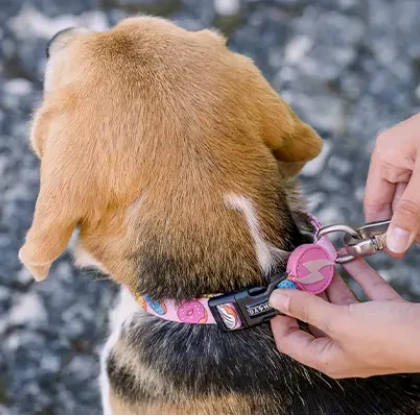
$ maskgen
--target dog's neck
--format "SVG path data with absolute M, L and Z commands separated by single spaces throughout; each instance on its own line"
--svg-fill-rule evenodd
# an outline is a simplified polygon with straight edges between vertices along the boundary
M 157 258 L 154 264 L 150 263 L 149 268 L 150 272 L 144 274 L 151 275 L 152 282 L 144 282 L 145 278 L 142 276 L 138 286 L 134 288 L 134 292 L 139 295 L 147 294 L 155 299 L 168 299 L 183 300 L 216 293 L 228 293 L 244 287 L 266 285 L 272 277 L 285 271 L 290 252 L 298 246 L 309 241 L 305 234 L 312 231 L 311 225 L 306 215 L 300 212 L 290 213 L 290 218 L 280 229 L 278 234 L 284 247 L 280 247 L 278 242 L 273 244 L 265 239 L 262 234 L 251 202 L 244 197 L 236 196 L 229 196 L 226 201 L 228 205 L 240 215 L 245 222 L 252 240 L 257 264 L 253 265 L 246 258 L 246 254 L 239 248 L 231 250 L 232 260 L 223 266 L 210 254 L 214 253 L 217 257 L 217 247 L 207 246 L 208 255 L 203 257 L 207 264 L 200 266 L 189 258 L 176 260 L 177 256 L 173 258 Z M 156 255 L 151 252 L 148 257 L 153 260 Z
M 246 287 L 266 285 L 272 276 L 284 272 L 290 252 L 303 243 L 307 242 L 306 233 L 311 231 L 310 222 L 305 214 L 294 209 L 300 205 L 297 190 L 287 187 L 288 193 L 293 192 L 292 197 L 279 194 L 278 200 L 269 202 L 266 206 L 257 208 L 253 200 L 247 196 L 235 194 L 225 195 L 220 218 L 210 214 L 210 222 L 207 216 L 191 221 L 190 214 L 167 213 L 159 217 L 165 222 L 145 217 L 140 212 L 138 218 L 142 221 L 141 230 L 138 235 L 140 241 L 134 254 L 128 255 L 130 259 L 126 265 L 135 267 L 130 281 L 117 278 L 113 279 L 127 285 L 135 295 L 148 295 L 155 299 L 165 299 L 186 300 L 205 295 L 219 293 L 227 293 Z M 76 263 L 80 266 L 95 266 L 106 272 L 98 261 L 94 261 L 89 254 L 80 249 L 76 249 L 75 256 Z M 200 221 L 196 230 L 191 227 L 191 223 Z M 138 211 L 142 212 L 142 202 Z

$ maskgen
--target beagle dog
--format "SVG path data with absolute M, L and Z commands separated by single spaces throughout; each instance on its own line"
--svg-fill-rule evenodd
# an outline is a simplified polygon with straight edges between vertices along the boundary
M 303 122 L 267 83 L 250 58 L 230 51 L 222 35 L 211 30 L 187 31 L 166 20 L 147 16 L 126 19 L 107 32 L 95 32 L 74 28 L 60 32 L 49 45 L 43 101 L 34 117 L 31 135 L 32 146 L 41 161 L 41 183 L 32 225 L 18 256 L 37 280 L 45 280 L 52 264 L 65 249 L 74 230 L 80 230 L 74 258 L 78 266 L 95 265 L 121 285 L 121 298 L 111 317 L 111 333 L 102 353 L 101 387 L 105 414 L 239 414 L 420 413 L 420 395 L 401 377 L 335 381 L 305 367 L 278 352 L 267 322 L 251 328 L 226 331 L 215 321 L 217 313 L 208 314 L 199 303 L 246 288 L 266 286 L 271 277 L 284 272 L 290 252 L 306 241 L 310 224 L 302 209 L 296 177 L 306 162 L 318 156 L 323 143 L 313 129 Z M 178 320 L 163 318 L 170 304 L 177 310 Z M 236 319 L 228 306 L 223 315 L 228 322 Z

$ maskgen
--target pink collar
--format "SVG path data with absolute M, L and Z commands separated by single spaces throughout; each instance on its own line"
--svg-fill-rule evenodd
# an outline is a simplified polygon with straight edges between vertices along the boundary
M 148 295 L 136 296 L 138 302 L 146 312 L 166 320 L 182 323 L 197 324 L 217 324 L 224 329 L 230 331 L 254 326 L 266 322 L 278 313 L 267 304 L 271 293 L 275 288 L 295 288 L 315 294 L 319 294 L 326 290 L 333 278 L 335 261 L 337 257 L 335 248 L 326 236 L 317 239 L 317 233 L 322 226 L 313 215 L 308 214 L 313 227 L 313 233 L 316 239 L 314 243 L 299 246 L 290 255 L 287 266 L 287 272 L 280 276 L 275 277 L 268 287 L 256 287 L 243 289 L 239 291 L 221 295 L 207 296 L 180 303 L 170 299 L 152 300 Z

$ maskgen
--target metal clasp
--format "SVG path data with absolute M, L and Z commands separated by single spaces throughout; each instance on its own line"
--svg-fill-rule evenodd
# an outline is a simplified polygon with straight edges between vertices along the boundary
M 348 253 L 356 258 L 359 257 L 365 257 L 373 255 L 377 252 L 384 249 L 386 246 L 386 233 L 391 221 L 386 219 L 385 221 L 381 221 L 369 223 L 357 229 L 358 237 L 354 237 L 348 234 L 344 235 L 344 243 Z
M 350 226 L 339 224 L 326 226 L 320 229 L 317 235 L 318 239 L 328 234 L 336 232 L 341 232 L 345 234 L 343 238 L 344 247 L 347 251 L 348 255 L 340 256 L 335 261 L 340 264 L 344 264 L 360 257 L 365 257 L 373 255 L 378 251 L 384 249 L 386 245 L 386 233 L 390 223 L 390 220 L 385 220 L 366 224 L 357 229 L 354 229 Z

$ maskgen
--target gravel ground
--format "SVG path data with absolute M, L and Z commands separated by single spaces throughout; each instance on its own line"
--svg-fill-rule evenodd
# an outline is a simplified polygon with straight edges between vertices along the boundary
M 302 178 L 311 208 L 324 223 L 345 222 L 357 225 L 363 221 L 361 200 L 371 151 L 377 133 L 420 110 L 420 0 L 272 0 L 267 1 L 205 0 L 1 0 L 0 9 L 0 345 L 0 414 L 92 414 L 100 412 L 99 393 L 95 379 L 98 374 L 98 351 L 105 336 L 108 309 L 115 294 L 115 287 L 108 281 L 92 281 L 92 276 L 74 271 L 69 254 L 64 255 L 54 266 L 48 281 L 36 286 L 17 260 L 17 253 L 30 223 L 39 185 L 38 162 L 28 147 L 28 121 L 34 107 L 41 97 L 46 40 L 61 29 L 78 23 L 102 30 L 125 16 L 143 11 L 170 17 L 187 28 L 198 29 L 212 25 L 220 28 L 230 36 L 229 43 L 232 48 L 253 57 L 265 75 L 304 119 L 313 125 L 327 142 L 323 154 L 306 168 Z M 382 274 L 406 297 L 420 301 L 419 263 L 415 259 L 415 248 L 404 261 L 396 262 L 379 255 L 372 261 Z

